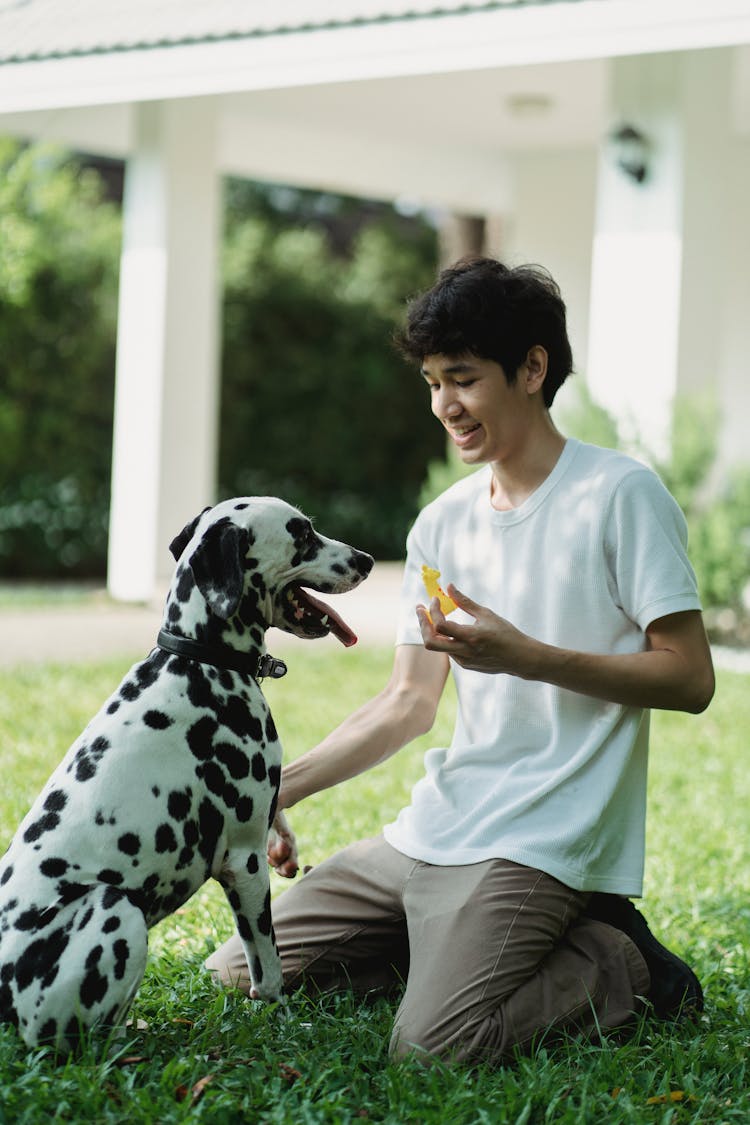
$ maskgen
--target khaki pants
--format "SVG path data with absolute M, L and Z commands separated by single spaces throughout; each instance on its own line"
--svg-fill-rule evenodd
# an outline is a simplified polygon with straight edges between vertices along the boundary
M 395 1058 L 414 1050 L 456 1061 L 499 1060 L 517 1047 L 523 1049 L 555 1032 L 609 1030 L 629 1022 L 649 987 L 649 974 L 641 955 L 624 933 L 583 915 L 589 894 L 572 890 L 545 873 L 501 859 L 457 867 L 436 866 L 407 858 L 379 837 L 352 845 L 315 868 L 276 900 L 272 912 L 287 992 L 304 985 L 327 991 L 351 987 L 359 993 L 390 990 L 402 980 L 407 984 L 396 1015 L 390 1049 Z M 249 991 L 249 977 L 242 946 L 235 934 L 205 962 L 223 984 Z

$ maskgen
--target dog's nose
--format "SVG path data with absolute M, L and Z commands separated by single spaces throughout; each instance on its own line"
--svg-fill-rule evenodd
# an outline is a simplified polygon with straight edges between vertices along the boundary
M 372 556 L 360 551 L 354 550 L 352 553 L 351 563 L 359 574 L 361 574 L 363 578 L 368 576 L 374 565 L 374 560 Z

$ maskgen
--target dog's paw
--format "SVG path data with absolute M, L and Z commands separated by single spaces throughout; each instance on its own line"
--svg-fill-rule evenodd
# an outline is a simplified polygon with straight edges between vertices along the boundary
M 282 994 L 283 982 L 280 965 L 277 970 L 265 973 L 261 981 L 252 980 L 249 994 L 251 999 L 261 1000 L 267 1003 L 283 1003 L 284 999 Z
M 269 835 L 267 850 L 269 864 L 274 868 L 278 874 L 286 878 L 293 878 L 299 870 L 299 860 L 295 836 L 283 811 L 279 811 L 274 819 Z

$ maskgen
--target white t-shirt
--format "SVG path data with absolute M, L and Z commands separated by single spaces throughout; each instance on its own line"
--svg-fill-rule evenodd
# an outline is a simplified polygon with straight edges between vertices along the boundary
M 390 844 L 409 857 L 440 865 L 461 865 L 501 857 L 547 872 L 574 889 L 640 895 L 643 875 L 649 711 L 605 702 L 547 684 L 465 670 L 451 661 L 459 701 L 452 745 L 430 749 L 425 756 L 425 773 L 413 789 L 411 802 L 383 832 Z M 409 535 L 396 644 L 422 644 L 414 606 L 427 600 L 421 578 L 422 563 L 439 568 L 443 587 L 449 581 L 478 603 L 488 607 L 526 633 L 550 645 L 593 653 L 629 654 L 646 648 L 645 627 L 666 614 L 700 608 L 695 576 L 686 555 L 686 524 L 679 507 L 650 468 L 624 455 L 569 439 L 552 473 L 519 508 L 497 512 L 490 504 L 491 469 L 488 465 L 453 486 L 420 513 Z M 450 620 L 472 620 L 459 610 Z

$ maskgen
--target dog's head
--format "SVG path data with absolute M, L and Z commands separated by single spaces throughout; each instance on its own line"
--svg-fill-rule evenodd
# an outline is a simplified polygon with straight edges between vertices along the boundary
M 339 593 L 355 588 L 369 573 L 374 561 L 369 555 L 317 533 L 309 519 L 288 503 L 273 497 L 247 497 L 228 500 L 203 511 L 176 536 L 169 548 L 179 562 L 167 606 L 173 625 L 198 593 L 212 617 L 227 625 L 220 632 L 242 634 L 248 629 L 275 626 L 303 638 L 317 638 L 331 633 L 347 646 L 355 643 L 357 639 L 338 614 L 308 592 Z

